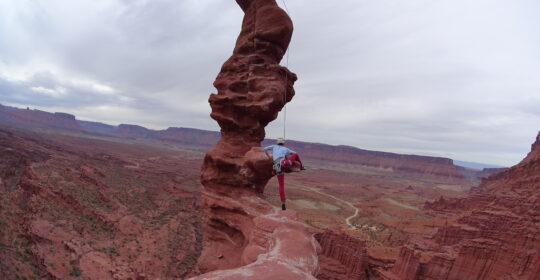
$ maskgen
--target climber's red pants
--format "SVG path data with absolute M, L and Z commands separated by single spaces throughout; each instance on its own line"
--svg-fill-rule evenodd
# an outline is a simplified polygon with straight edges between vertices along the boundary
M 281 175 L 277 175 L 279 186 L 279 191 L 281 202 L 285 202 L 286 201 L 284 181 L 284 174 L 279 174 Z
M 282 170 L 291 168 L 292 163 L 296 161 L 302 164 L 298 154 L 295 153 L 287 157 L 287 159 L 282 161 L 281 166 Z M 277 175 L 279 185 L 279 189 L 280 197 L 281 201 L 284 202 L 286 201 L 285 188 L 284 177 L 284 173 Z M 291 170 L 287 171 L 290 172 L 290 171 Z

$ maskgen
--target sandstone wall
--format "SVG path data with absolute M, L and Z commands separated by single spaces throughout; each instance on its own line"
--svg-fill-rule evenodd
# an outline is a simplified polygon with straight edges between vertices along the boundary
M 360 280 L 369 279 L 368 266 L 368 257 L 365 242 L 342 233 L 335 233 L 330 231 L 314 235 L 321 246 L 321 251 L 319 255 L 320 263 L 320 271 L 316 279 L 325 280 Z

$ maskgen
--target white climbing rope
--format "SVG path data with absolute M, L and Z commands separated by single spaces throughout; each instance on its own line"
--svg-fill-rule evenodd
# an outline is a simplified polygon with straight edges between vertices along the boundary
M 286 12 L 290 17 L 290 14 L 288 10 L 287 6 L 285 2 L 285 0 L 282 0 L 282 2 L 284 6 Z
M 286 73 L 286 86 L 284 96 L 285 98 L 284 102 L 284 106 L 283 131 L 283 139 L 286 139 L 286 126 L 287 108 L 287 99 L 288 81 L 288 73 Z M 286 67 L 288 70 L 288 62 L 289 52 L 287 49 L 286 63 Z
M 284 98 L 283 125 L 283 139 L 286 139 L 286 127 L 287 107 L 287 100 L 288 80 L 288 73 L 286 73 L 286 86 L 284 94 Z M 286 51 L 286 67 L 288 70 L 289 63 L 290 43 Z M 290 18 L 290 14 L 286 4 L 285 0 L 282 0 L 283 5 L 286 13 Z

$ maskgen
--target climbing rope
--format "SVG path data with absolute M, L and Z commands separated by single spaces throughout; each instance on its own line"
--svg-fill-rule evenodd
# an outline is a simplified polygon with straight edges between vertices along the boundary
M 282 2 L 284 6 L 286 12 L 290 17 L 290 14 L 288 10 L 287 6 L 285 2 L 285 0 L 282 0 Z
M 286 139 L 286 127 L 287 107 L 287 101 L 288 81 L 288 73 L 286 72 L 285 82 L 286 88 L 285 87 L 284 97 L 283 126 L 283 139 Z M 286 67 L 288 70 L 289 63 L 290 43 L 286 51 Z M 283 5 L 288 16 L 290 17 L 290 14 L 286 4 L 285 0 L 282 0 Z
M 286 126 L 287 108 L 287 100 L 288 82 L 288 73 L 286 73 L 286 86 L 284 94 L 285 99 L 284 102 L 284 106 L 283 131 L 283 139 L 286 139 Z M 286 67 L 288 70 L 288 64 L 289 52 L 287 49 L 286 62 Z

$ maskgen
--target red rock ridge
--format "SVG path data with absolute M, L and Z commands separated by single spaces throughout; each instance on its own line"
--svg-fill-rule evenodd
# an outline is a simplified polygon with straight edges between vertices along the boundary
M 319 245 L 303 224 L 297 221 L 296 214 L 291 211 L 280 211 L 259 197 L 272 175 L 272 161 L 259 146 L 265 135 L 264 127 L 277 117 L 278 112 L 294 95 L 293 85 L 297 76 L 279 64 L 289 44 L 293 28 L 290 18 L 273 0 L 236 0 L 245 14 L 242 26 L 233 54 L 224 64 L 214 83 L 218 91 L 208 99 L 212 109 L 211 117 L 221 126 L 221 137 L 217 144 L 206 153 L 201 173 L 201 182 L 204 188 L 203 199 L 205 204 L 206 222 L 204 228 L 204 247 L 198 262 L 200 272 L 209 272 L 192 279 L 313 279 L 318 267 L 317 250 Z
M 401 154 L 360 149 L 349 146 L 334 146 L 316 143 L 310 143 L 295 141 L 288 141 L 288 146 L 302 154 L 306 158 L 325 161 L 338 162 L 348 164 L 363 165 L 369 167 L 380 168 L 400 176 L 438 180 L 450 183 L 456 183 L 472 185 L 476 185 L 480 172 L 464 168 L 453 164 L 453 160 L 448 158 Z
M 499 169 L 485 169 L 481 171 L 470 170 L 454 165 L 451 159 L 446 158 L 398 154 L 365 150 L 347 146 L 336 146 L 324 144 L 295 141 L 289 140 L 287 145 L 301 154 L 303 158 L 316 161 L 361 165 L 371 168 L 379 169 L 384 173 L 392 173 L 398 176 L 404 177 L 434 180 L 445 183 L 471 185 L 477 185 L 480 179 L 500 171 Z M 79 132 L 83 131 L 87 133 L 134 139 L 146 139 L 197 146 L 205 149 L 214 145 L 218 142 L 220 136 L 218 132 L 201 130 L 192 128 L 170 127 L 164 130 L 154 130 L 135 125 L 125 124 L 114 126 L 101 123 L 77 120 L 72 116 L 67 114 L 62 118 L 63 113 L 52 114 L 40 111 L 0 106 L 0 123 L 22 128 L 29 127 L 37 127 L 55 130 Z M 263 144 L 268 146 L 276 140 L 266 139 Z
M 55 129 L 82 132 L 83 128 L 77 123 L 75 116 L 65 113 L 53 113 L 37 110 L 31 110 L 29 109 L 25 110 L 4 106 L 0 104 L 0 124 L 12 125 L 13 124 L 22 124 L 29 127 L 36 128 L 51 128 Z
M 136 125 L 124 124 L 120 124 L 116 129 L 114 132 L 115 135 L 120 137 L 133 138 L 144 138 L 148 137 L 151 133 L 152 131 L 144 127 Z

